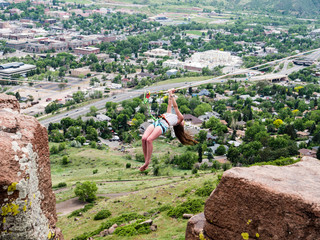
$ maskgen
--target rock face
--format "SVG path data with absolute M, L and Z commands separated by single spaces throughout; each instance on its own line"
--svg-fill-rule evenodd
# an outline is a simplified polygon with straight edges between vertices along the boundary
M 55 197 L 52 190 L 47 130 L 33 117 L 22 115 L 19 112 L 19 102 L 10 96 L 0 94 L 0 164 L 1 168 L 0 175 L 0 239 L 13 240 L 26 240 L 63 239 L 61 232 L 55 226 L 57 219 L 55 205 Z
M 220 183 L 207 200 L 205 205 L 204 218 L 200 218 L 192 223 L 188 224 L 186 239 L 190 240 L 199 239 L 198 234 L 189 234 L 200 230 L 194 231 L 194 226 L 197 224 L 201 226 L 201 221 L 204 221 L 202 237 L 207 240 L 211 239 L 228 240 L 248 239 L 297 240 L 320 240 L 320 161 L 316 159 L 308 157 L 304 157 L 301 161 L 293 165 L 281 167 L 271 166 L 258 166 L 247 168 L 234 168 L 224 173 Z M 192 217 L 189 222 L 193 221 Z

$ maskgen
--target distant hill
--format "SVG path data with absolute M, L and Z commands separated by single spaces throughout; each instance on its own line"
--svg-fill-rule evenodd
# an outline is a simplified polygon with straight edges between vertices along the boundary
M 224 7 L 234 9 L 260 10 L 264 11 L 277 12 L 285 14 L 289 14 L 298 16 L 302 17 L 306 17 L 319 16 L 320 12 L 320 0 L 229 0 L 224 2 Z M 212 4 L 213 3 L 218 1 L 213 0 Z

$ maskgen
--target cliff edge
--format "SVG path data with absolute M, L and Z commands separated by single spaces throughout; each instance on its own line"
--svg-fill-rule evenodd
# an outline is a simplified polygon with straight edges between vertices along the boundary
M 35 240 L 56 239 L 63 240 L 63 237 L 59 229 L 55 227 L 57 219 L 55 204 L 55 196 L 52 190 L 47 130 L 34 117 L 26 116 L 19 113 L 20 109 L 18 101 L 12 96 L 8 96 L 4 94 L 0 94 L 0 160 L 1 164 L 0 179 L 0 239 L 13 240 Z
M 207 200 L 205 206 L 204 214 L 197 215 L 189 220 L 186 233 L 186 240 L 204 239 L 211 240 L 215 239 L 224 240 L 270 239 L 275 240 L 320 240 L 320 161 L 310 157 L 304 157 L 301 161 L 295 164 L 281 167 L 271 166 L 257 166 L 246 168 L 233 168 L 225 172 L 220 183 Z

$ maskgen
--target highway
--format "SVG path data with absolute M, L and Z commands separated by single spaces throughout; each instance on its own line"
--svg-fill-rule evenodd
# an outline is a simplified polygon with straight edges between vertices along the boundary
M 167 84 L 156 86 L 152 86 L 141 89 L 131 90 L 111 97 L 105 98 L 94 103 L 92 103 L 77 109 L 70 110 L 64 113 L 58 114 L 44 120 L 40 120 L 40 123 L 47 127 L 48 127 L 49 123 L 55 123 L 60 122 L 60 120 L 64 118 L 69 117 L 76 119 L 78 117 L 86 114 L 90 111 L 90 107 L 94 106 L 99 109 L 101 109 L 105 107 L 106 102 L 119 102 L 137 97 L 144 93 L 144 91 L 157 92 L 164 90 L 164 91 L 173 88 L 179 89 L 198 86 L 203 84 L 214 83 L 219 83 L 227 81 L 224 77 L 230 76 L 230 74 L 224 75 L 206 80 L 195 82 L 188 82 Z M 285 67 L 278 73 L 281 74 L 288 75 L 293 72 L 301 69 L 306 66 L 295 66 L 289 69 L 287 69 L 288 64 L 285 64 Z M 318 49 L 309 55 L 307 57 L 314 60 L 318 60 L 320 57 L 320 49 Z M 260 76 L 262 78 L 255 78 L 255 81 L 263 81 L 267 78 L 269 74 Z M 238 73 L 242 73 L 245 71 L 252 71 L 249 69 L 239 69 Z M 242 78 L 235 79 L 232 80 L 241 81 L 246 80 Z M 285 61 L 292 57 L 288 57 L 282 60 Z M 280 62 L 281 60 L 277 60 L 276 62 Z M 237 73 L 236 71 L 233 75 Z

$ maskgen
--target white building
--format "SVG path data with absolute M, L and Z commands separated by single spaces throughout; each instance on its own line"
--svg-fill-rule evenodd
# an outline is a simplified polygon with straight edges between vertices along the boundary
M 165 67 L 176 68 L 183 68 L 188 70 L 191 71 L 201 72 L 202 68 L 208 67 L 209 69 L 213 69 L 214 67 L 221 66 L 234 67 L 238 67 L 242 64 L 241 58 L 236 56 L 232 56 L 230 52 L 227 52 L 215 50 L 210 50 L 208 51 L 202 52 L 198 52 L 194 54 L 188 59 L 187 58 L 185 62 L 181 62 L 177 60 L 168 60 L 163 63 L 164 68 Z
M 153 49 L 145 52 L 143 53 L 147 56 L 161 57 L 170 56 L 168 57 L 172 56 L 172 51 L 158 48 L 157 49 Z

